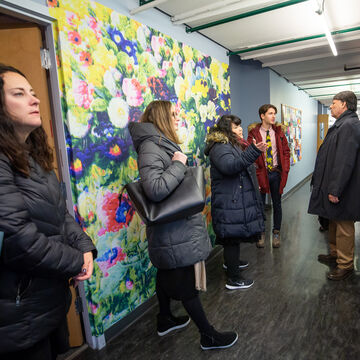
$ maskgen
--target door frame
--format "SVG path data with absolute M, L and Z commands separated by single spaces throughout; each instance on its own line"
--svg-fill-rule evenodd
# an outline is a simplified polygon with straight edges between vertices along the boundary
M 66 202 L 69 213 L 74 217 L 74 213 L 72 195 L 69 166 L 67 155 L 64 126 L 62 118 L 61 99 L 57 67 L 53 25 L 57 20 L 49 14 L 49 10 L 47 6 L 39 4 L 30 0 L 26 1 L 20 0 L 0 0 L 0 12 L 13 17 L 38 24 L 44 32 L 45 36 L 44 41 L 49 53 L 52 66 L 48 69 L 49 75 L 48 86 L 49 84 L 49 97 L 52 116 L 51 120 L 53 127 L 55 143 L 58 159 L 60 181 L 64 183 L 66 191 Z M 81 316 L 83 322 L 86 340 L 90 347 L 94 349 L 102 349 L 106 344 L 104 334 L 98 337 L 92 336 L 84 287 L 82 281 L 79 285 L 79 291 L 82 303 L 82 312 Z

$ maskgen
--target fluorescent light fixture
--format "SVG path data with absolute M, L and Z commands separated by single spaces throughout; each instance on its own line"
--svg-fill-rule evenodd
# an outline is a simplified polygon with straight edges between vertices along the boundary
M 330 47 L 334 56 L 338 55 L 336 47 L 326 21 L 324 10 L 324 1 L 326 0 L 311 0 L 310 3 L 314 11 L 320 16 L 322 25 L 324 31 Z
M 324 13 L 322 13 L 321 15 L 320 13 L 321 20 L 323 27 L 327 39 L 330 47 L 334 56 L 336 56 L 338 55 L 336 47 L 331 34 L 327 25 Z

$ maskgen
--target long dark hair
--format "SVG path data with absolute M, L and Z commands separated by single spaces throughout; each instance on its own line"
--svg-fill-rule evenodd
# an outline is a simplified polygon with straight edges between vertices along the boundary
M 178 144 L 181 143 L 176 132 L 172 119 L 172 115 L 171 110 L 173 105 L 170 101 L 164 100 L 154 100 L 147 106 L 143 114 L 140 119 L 141 122 L 147 123 L 151 123 L 170 140 Z
M 5 103 L 4 84 L 3 75 L 8 72 L 16 73 L 26 78 L 22 72 L 11 66 L 5 65 L 0 63 L 0 152 L 7 156 L 14 168 L 25 176 L 29 176 L 29 160 L 28 156 L 31 156 L 44 170 L 49 171 L 53 169 L 53 153 L 47 142 L 47 136 L 42 126 L 32 131 L 26 140 L 26 147 L 21 143 L 16 135 L 14 124 L 6 109 Z
M 223 115 L 217 122 L 215 126 L 214 126 L 209 129 L 209 134 L 213 133 L 214 132 L 220 132 L 224 134 L 229 140 L 229 141 L 232 145 L 237 146 L 243 147 L 241 143 L 235 134 L 233 133 L 232 128 L 232 124 L 237 125 L 241 125 L 241 119 L 238 117 L 234 115 Z

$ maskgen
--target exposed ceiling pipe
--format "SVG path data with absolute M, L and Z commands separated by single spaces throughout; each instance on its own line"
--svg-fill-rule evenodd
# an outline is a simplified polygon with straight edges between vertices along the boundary
M 133 15 L 134 15 L 148 9 L 153 8 L 160 4 L 165 2 L 169 0 L 154 0 L 154 1 L 147 3 L 144 5 L 138 7 L 131 10 L 130 9 L 130 14 Z

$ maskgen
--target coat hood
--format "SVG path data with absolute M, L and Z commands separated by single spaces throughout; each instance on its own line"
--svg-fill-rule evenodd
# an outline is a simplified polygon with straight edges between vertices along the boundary
M 155 127 L 152 123 L 138 123 L 132 122 L 128 126 L 136 152 L 140 152 L 139 151 L 140 144 L 146 140 L 152 141 L 162 147 L 166 151 L 168 152 L 170 156 L 176 151 L 181 151 L 179 145 L 173 142 L 167 138 L 159 131 Z
M 216 131 L 211 133 L 206 136 L 206 146 L 204 152 L 205 155 L 208 156 L 212 147 L 215 145 L 213 144 L 220 143 L 225 144 L 229 143 L 229 140 L 227 136 L 221 132 L 220 131 Z
M 273 130 L 276 130 L 276 128 L 281 128 L 281 130 L 285 133 L 287 127 L 285 127 L 287 126 L 278 122 L 277 121 L 274 125 L 275 129 Z M 248 133 L 252 130 L 258 126 L 261 126 L 261 123 L 257 122 L 255 123 L 253 123 L 248 126 Z

